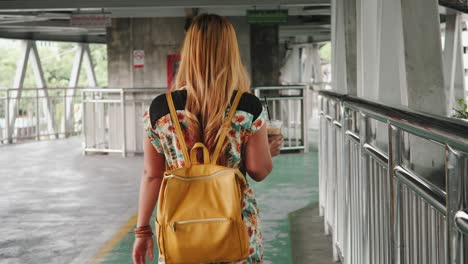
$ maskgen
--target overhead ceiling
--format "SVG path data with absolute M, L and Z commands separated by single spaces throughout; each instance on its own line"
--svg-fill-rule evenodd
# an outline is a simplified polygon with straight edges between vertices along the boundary
M 292 22 L 280 26 L 280 38 L 285 39 L 298 36 L 307 37 L 318 40 L 330 40 L 330 0 L 229 0 L 225 1 L 215 0 L 201 0 L 197 1 L 187 0 L 0 0 L 0 37 L 7 38 L 100 43 L 106 43 L 106 28 L 96 28 L 70 27 L 70 15 L 77 12 L 109 12 L 113 18 L 124 17 L 178 17 L 185 16 L 185 8 L 200 8 L 200 12 L 215 13 L 226 16 L 245 16 L 246 10 L 255 8 L 264 9 L 273 9 L 277 8 L 288 9 Z M 439 5 L 468 13 L 468 0 L 439 0 Z
M 256 6 L 260 7 L 269 6 L 280 6 L 284 7 L 318 5 L 330 5 L 330 0 L 283 0 L 279 1 L 275 0 L 226 0 L 222 1 L 218 0 L 200 0 L 196 1 L 186 0 L 67 0 L 2 0 L 0 3 L 0 9 L 7 10 L 50 9 L 85 8 L 114 8 L 151 7 L 167 8 L 176 7 L 189 8 L 210 7 L 223 7 Z
M 200 1 L 178 0 L 85 0 L 66 1 L 62 0 L 1 0 L 0 5 L 0 37 L 7 38 L 98 43 L 106 43 L 106 27 L 96 28 L 74 27 L 70 26 L 70 16 L 75 13 L 110 13 L 112 18 L 127 17 L 181 17 L 185 16 L 187 8 L 200 8 L 199 13 L 214 13 L 225 16 L 245 16 L 247 10 L 256 8 L 261 9 L 288 9 L 289 16 L 288 23 L 280 26 L 280 38 L 285 39 L 297 36 L 304 36 L 322 41 L 330 39 L 330 0 L 282 0 L 280 5 L 275 4 L 276 1 L 266 0 L 238 0 L 234 1 L 204 0 Z
M 466 13 L 468 13 L 468 0 L 439 0 L 439 4 L 446 7 L 450 8 Z

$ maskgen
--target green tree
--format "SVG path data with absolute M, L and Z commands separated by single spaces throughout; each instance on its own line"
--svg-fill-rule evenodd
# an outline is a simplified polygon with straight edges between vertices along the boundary
M 37 45 L 42 68 L 43 68 L 45 82 L 48 87 L 67 87 L 69 83 L 72 68 L 77 47 L 77 43 L 59 42 L 38 42 Z M 16 40 L 0 39 L 0 51 L 2 55 L 0 57 L 0 87 L 12 87 L 17 65 L 16 65 L 20 55 L 20 50 Z M 107 86 L 107 46 L 104 44 L 90 44 L 90 49 L 96 75 L 98 86 L 104 87 Z M 24 82 L 23 87 L 28 88 L 32 88 L 36 87 L 34 76 L 30 63 L 28 63 L 27 70 Z M 85 87 L 89 86 L 87 81 L 85 72 L 82 69 L 78 86 Z
M 15 44 L 13 40 L 0 40 L 0 87 L 12 87 L 15 74 L 17 61 L 19 56 L 19 49 L 14 47 Z

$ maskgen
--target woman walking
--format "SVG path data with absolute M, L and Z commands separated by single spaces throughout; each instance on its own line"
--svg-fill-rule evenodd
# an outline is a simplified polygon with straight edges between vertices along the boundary
M 272 171 L 272 161 L 271 157 L 278 154 L 282 141 L 282 136 L 268 137 L 265 122 L 265 113 L 259 99 L 250 93 L 250 82 L 241 60 L 235 32 L 233 26 L 226 18 L 215 15 L 200 15 L 194 19 L 186 34 L 181 53 L 181 60 L 174 88 L 171 93 L 171 102 L 163 95 L 156 97 L 144 117 L 145 130 L 148 136 L 144 138 L 144 173 L 141 180 L 137 226 L 133 254 L 134 264 L 146 263 L 146 256 L 154 260 L 154 248 L 153 234 L 149 222 L 158 197 L 165 170 L 185 167 L 186 163 L 182 146 L 186 145 L 188 151 L 198 142 L 203 142 L 210 154 L 214 152 L 223 130 L 221 129 L 233 107 L 233 117 L 225 140 L 221 142 L 222 150 L 215 164 L 238 169 L 244 174 L 256 181 L 262 181 Z M 241 211 L 249 238 L 248 258 L 229 263 L 262 264 L 263 255 L 262 236 L 256 200 L 253 191 L 247 184 L 243 189 Z M 172 102 L 174 106 L 185 144 L 181 144 L 176 132 L 176 127 L 171 119 L 170 108 Z M 159 263 L 165 263 L 164 257 L 160 257 Z M 239 93 L 240 99 L 234 100 Z

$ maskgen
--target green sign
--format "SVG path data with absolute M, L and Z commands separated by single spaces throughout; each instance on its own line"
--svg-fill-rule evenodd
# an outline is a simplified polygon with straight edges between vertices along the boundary
M 288 10 L 286 9 L 270 9 L 266 10 L 247 10 L 247 17 L 248 23 L 253 24 L 276 24 L 287 23 L 288 14 Z

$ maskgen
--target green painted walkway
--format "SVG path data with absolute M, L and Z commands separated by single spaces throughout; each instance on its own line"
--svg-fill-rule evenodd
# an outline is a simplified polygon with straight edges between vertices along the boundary
M 262 221 L 262 226 L 264 237 L 265 259 L 264 263 L 283 264 L 293 263 L 291 251 L 290 224 L 288 215 L 293 212 L 297 212 L 318 200 L 318 155 L 315 149 L 314 151 L 304 154 L 282 154 L 274 159 L 274 170 L 268 178 L 262 182 L 257 183 L 252 180 L 249 181 L 253 187 L 257 197 L 260 209 L 260 214 Z M 133 233 L 128 233 L 103 260 L 102 263 L 115 264 L 121 263 L 126 264 L 131 263 L 131 251 L 133 243 Z

